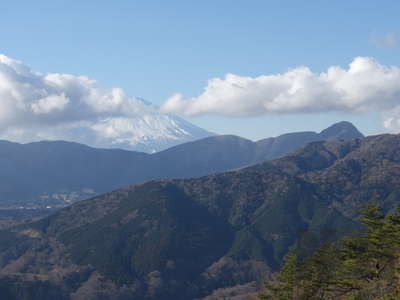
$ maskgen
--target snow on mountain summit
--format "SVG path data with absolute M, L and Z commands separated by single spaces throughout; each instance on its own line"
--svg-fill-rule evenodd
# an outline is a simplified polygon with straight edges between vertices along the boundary
M 123 149 L 147 152 L 151 153 L 160 151 L 179 144 L 210 136 L 214 134 L 203 129 L 175 115 L 161 113 L 153 105 L 145 103 L 149 105 L 149 109 L 145 115 L 126 118 L 116 118 L 104 119 L 93 127 L 94 132 L 102 131 L 103 133 L 101 138 L 98 137 L 94 139 L 92 145 L 97 147 L 108 148 L 119 148 Z
M 113 148 L 119 148 L 149 152 L 159 151 L 177 144 L 205 137 L 213 134 L 183 120 L 179 117 L 161 112 L 158 107 L 143 99 L 127 95 L 123 89 L 118 87 L 108 88 L 100 85 L 96 80 L 83 76 L 55 73 L 43 73 L 35 72 L 21 62 L 0 54 L 0 139 L 23 143 L 45 140 L 63 140 L 81 143 L 96 147 Z

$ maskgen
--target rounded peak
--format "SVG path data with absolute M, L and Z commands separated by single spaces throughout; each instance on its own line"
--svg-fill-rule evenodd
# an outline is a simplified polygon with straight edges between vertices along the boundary
M 221 142 L 246 142 L 253 143 L 251 140 L 238 136 L 230 134 L 225 134 L 227 135 L 216 135 L 206 138 L 208 139 Z
M 342 139 L 361 138 L 365 136 L 350 122 L 346 121 L 342 121 L 332 125 L 320 132 L 320 136 L 324 139 L 331 139 L 333 138 Z

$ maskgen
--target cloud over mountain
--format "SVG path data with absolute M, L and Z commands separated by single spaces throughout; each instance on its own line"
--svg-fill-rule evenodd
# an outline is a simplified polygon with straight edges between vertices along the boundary
M 65 74 L 43 74 L 31 71 L 27 66 L 20 62 L 4 55 L 0 55 L 0 138 L 23 142 L 47 139 L 61 139 L 80 142 L 95 146 L 108 147 L 114 145 L 120 147 L 138 149 L 134 146 L 152 143 L 151 149 L 139 148 L 145 151 L 159 150 L 177 143 L 196 138 L 205 136 L 210 134 L 176 117 L 160 113 L 158 109 L 140 99 L 126 95 L 122 88 L 105 88 L 99 85 L 96 81 L 84 76 L 76 76 Z M 164 145 L 159 147 L 160 141 Z
M 337 66 L 331 66 L 326 72 L 315 73 L 306 67 L 298 67 L 281 74 L 264 75 L 254 78 L 228 74 L 223 78 L 214 78 L 209 81 L 202 94 L 197 97 L 186 99 L 180 94 L 174 95 L 163 104 L 162 108 L 163 112 L 174 112 L 189 116 L 209 114 L 216 114 L 228 116 L 248 116 L 278 113 L 305 113 L 339 111 L 346 112 L 361 112 L 380 111 L 384 119 L 383 125 L 392 130 L 400 129 L 400 67 L 386 66 L 369 57 L 357 57 L 352 61 L 347 69 Z

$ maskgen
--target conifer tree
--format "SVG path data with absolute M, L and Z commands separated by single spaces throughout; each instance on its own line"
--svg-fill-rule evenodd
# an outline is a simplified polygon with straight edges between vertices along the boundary
M 259 299 L 296 300 L 332 299 L 339 300 L 391 300 L 400 299 L 400 208 L 394 214 L 385 216 L 377 205 L 368 205 L 362 213 L 361 223 L 365 225 L 365 230 L 357 236 L 343 239 L 337 243 L 324 245 L 318 249 L 310 257 L 300 260 L 296 252 L 290 251 L 286 258 L 283 266 L 275 281 L 267 283 L 264 290 L 260 295 Z

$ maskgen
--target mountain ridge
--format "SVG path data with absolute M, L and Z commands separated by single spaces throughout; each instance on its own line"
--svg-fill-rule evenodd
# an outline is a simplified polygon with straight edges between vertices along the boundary
M 361 207 L 372 200 L 380 204 L 386 212 L 397 208 L 400 200 L 400 135 L 379 135 L 360 139 L 321 141 L 310 143 L 277 160 L 219 174 L 213 174 L 197 178 L 153 180 L 128 187 L 72 205 L 43 220 L 0 232 L 0 273 L 7 278 L 22 270 L 21 281 L 25 282 L 38 268 L 43 270 L 44 279 L 81 297 L 76 299 L 95 299 L 101 295 L 108 299 L 106 290 L 95 290 L 98 275 L 112 287 L 114 297 L 145 299 L 197 299 L 211 294 L 215 289 L 243 285 L 255 281 L 277 269 L 290 246 L 300 243 L 303 249 L 312 249 L 326 241 L 330 241 L 360 229 L 357 219 Z M 59 265 L 45 267 L 41 258 L 43 249 L 48 249 L 50 239 L 58 246 L 48 253 L 56 252 L 81 274 L 89 274 L 75 282 L 79 286 L 85 283 L 85 290 L 65 286 L 64 282 L 71 272 Z M 63 282 L 53 278 L 52 268 L 64 269 Z M 193 257 L 200 258 L 197 265 Z M 60 253 L 57 247 L 64 247 Z
M 23 206 L 42 208 L 49 207 L 62 207 L 76 201 L 113 190 L 132 183 L 151 179 L 196 177 L 240 168 L 279 157 L 298 146 L 318 139 L 320 134 L 314 133 L 307 133 L 310 138 L 303 138 L 304 133 L 294 133 L 289 135 L 285 135 L 275 138 L 269 138 L 267 143 L 263 140 L 256 142 L 232 135 L 215 136 L 175 146 L 163 151 L 152 154 L 116 149 L 98 149 L 81 144 L 62 141 L 46 141 L 21 144 L 5 141 L 0 141 L 0 174 L 3 179 L 0 185 L 1 207 L 9 207 L 16 208 Z M 354 137 L 362 137 L 358 130 L 352 131 L 353 124 L 348 126 Z M 19 188 L 23 185 L 24 189 Z
M 115 149 L 98 149 L 81 144 L 62 141 L 47 141 L 22 144 L 0 141 L 0 174 L 3 179 L 0 185 L 0 207 L 13 205 L 15 209 L 20 206 L 47 207 L 62 207 L 81 199 L 90 197 L 96 194 L 107 192 L 132 183 L 150 179 L 195 177 L 240 168 L 279 157 L 299 146 L 311 141 L 320 140 L 320 134 L 314 133 L 306 133 L 306 139 L 303 132 L 268 139 L 255 142 L 239 137 L 231 135 L 209 137 L 199 140 L 175 146 L 163 151 L 151 154 Z M 364 136 L 349 123 L 348 130 L 355 138 Z M 23 185 L 24 189 L 19 188 Z

